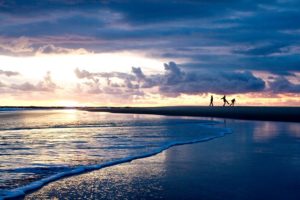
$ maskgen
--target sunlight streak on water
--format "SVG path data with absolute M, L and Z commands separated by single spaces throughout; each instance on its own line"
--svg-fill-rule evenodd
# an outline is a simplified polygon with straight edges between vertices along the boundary
M 125 158 L 144 155 L 157 150 L 166 148 L 169 145 L 175 143 L 183 143 L 202 139 L 218 137 L 225 131 L 220 128 L 213 128 L 205 125 L 212 121 L 202 121 L 196 118 L 186 118 L 144 115 L 120 114 L 113 114 L 94 112 L 90 112 L 71 110 L 49 110 L 47 111 L 22 111 L 0 112 L 0 156 L 1 160 L 0 169 L 0 191 L 19 187 L 58 173 L 72 170 L 82 166 L 87 166 L 119 160 Z

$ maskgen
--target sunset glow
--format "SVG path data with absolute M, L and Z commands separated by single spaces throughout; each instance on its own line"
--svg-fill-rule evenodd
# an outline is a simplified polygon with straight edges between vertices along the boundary
M 246 6 L 235 5 L 235 9 L 228 11 L 222 6 L 207 3 L 203 4 L 181 2 L 166 4 L 155 2 L 148 2 L 146 7 L 141 6 L 138 13 L 131 9 L 132 3 L 119 4 L 118 2 L 96 3 L 85 4 L 83 10 L 81 1 L 72 3 L 55 1 L 52 6 L 43 3 L 37 4 L 20 5 L 4 2 L 0 4 L 1 13 L 0 38 L 0 78 L 1 106 L 26 105 L 50 106 L 140 106 L 183 105 L 208 105 L 210 96 L 214 94 L 217 104 L 223 104 L 217 100 L 225 94 L 230 98 L 237 98 L 237 105 L 300 106 L 299 40 L 298 36 L 299 28 L 296 22 L 288 26 L 279 22 L 297 14 L 292 3 L 277 2 L 271 5 L 258 4 L 245 10 Z M 161 7 L 176 9 L 181 6 L 187 11 L 182 13 L 172 12 L 167 15 L 159 9 L 155 18 L 148 9 Z M 38 9 L 53 13 L 48 17 L 42 16 Z M 269 24 L 268 28 L 263 28 L 266 21 L 276 21 L 278 24 Z M 213 12 L 201 12 L 202 9 Z M 213 15 L 216 9 L 218 16 Z M 25 14 L 29 9 L 30 15 Z M 197 12 L 191 8 L 198 8 Z

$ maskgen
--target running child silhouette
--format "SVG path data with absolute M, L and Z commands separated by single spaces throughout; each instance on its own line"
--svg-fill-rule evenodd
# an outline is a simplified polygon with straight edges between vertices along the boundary
M 226 95 L 225 95 L 220 99 L 223 99 L 223 104 L 224 102 L 223 106 L 225 106 L 227 103 L 229 106 L 229 103 L 226 98 Z

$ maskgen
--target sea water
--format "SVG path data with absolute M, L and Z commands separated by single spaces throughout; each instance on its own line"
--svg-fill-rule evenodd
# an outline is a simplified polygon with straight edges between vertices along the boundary
M 75 110 L 4 110 L 0 112 L 0 199 L 6 197 L 13 197 L 21 195 L 33 189 L 38 188 L 47 183 L 63 177 L 109 166 L 156 154 L 172 146 L 182 144 L 205 141 L 221 136 L 230 131 L 216 126 L 217 122 L 195 118 L 129 114 L 116 114 L 96 112 L 91 112 Z

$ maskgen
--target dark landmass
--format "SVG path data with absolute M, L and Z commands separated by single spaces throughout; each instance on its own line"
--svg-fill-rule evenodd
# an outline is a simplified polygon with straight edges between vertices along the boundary
M 0 111 L 11 110 L 40 110 L 63 109 L 75 109 L 96 112 L 124 113 L 145 114 L 165 115 L 178 116 L 188 116 L 211 117 L 226 118 L 239 119 L 254 120 L 277 121 L 300 122 L 300 107 L 250 107 L 244 106 L 224 107 L 192 106 L 178 106 L 156 107 L 51 107 L 29 106 L 0 106 Z
M 230 118 L 237 119 L 258 120 L 275 121 L 279 121 L 300 122 L 300 107 L 219 107 L 197 106 L 173 106 L 169 107 L 118 107 L 84 108 L 80 108 L 80 109 L 88 111 L 102 112 L 121 113 L 151 114 L 161 115 L 184 116 L 194 116 L 209 117 Z

